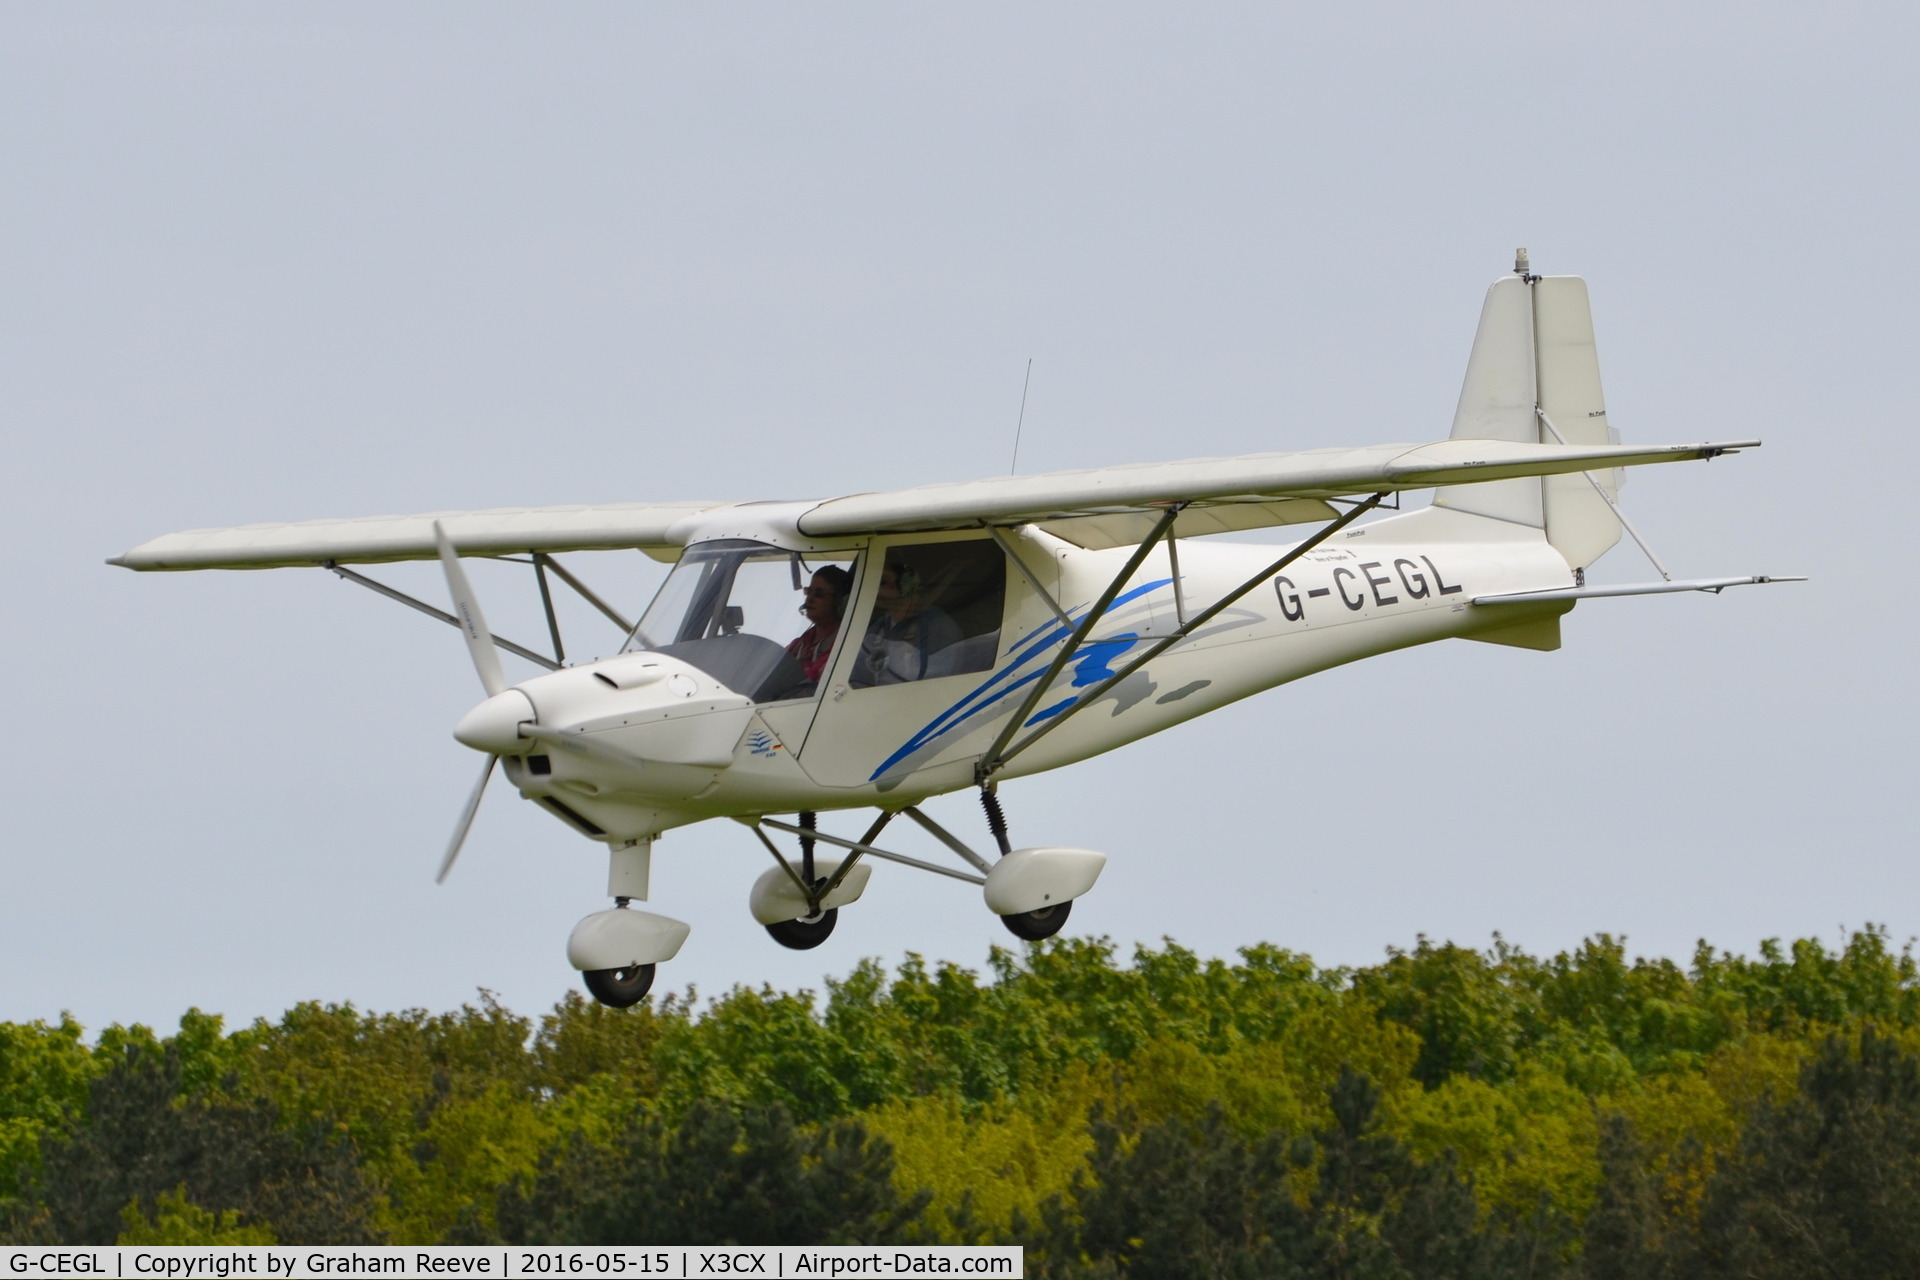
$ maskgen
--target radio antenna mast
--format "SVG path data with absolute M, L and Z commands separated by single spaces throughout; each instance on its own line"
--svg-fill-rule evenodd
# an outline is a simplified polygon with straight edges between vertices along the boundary
M 1029 358 L 1027 363 L 1017 424 L 1009 475 L 1016 474 L 1018 454 L 1024 421 L 1024 414 L 1030 382 L 1033 359 Z

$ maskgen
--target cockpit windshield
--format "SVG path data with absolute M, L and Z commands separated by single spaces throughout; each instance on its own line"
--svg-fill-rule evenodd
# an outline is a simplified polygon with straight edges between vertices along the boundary
M 668 654 L 698 667 L 724 685 L 761 703 L 812 697 L 828 667 L 843 626 L 853 584 L 854 555 L 792 552 L 748 540 L 717 540 L 688 547 L 624 647 Z

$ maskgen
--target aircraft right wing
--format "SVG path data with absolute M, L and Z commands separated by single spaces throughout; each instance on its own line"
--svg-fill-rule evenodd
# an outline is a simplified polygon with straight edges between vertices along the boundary
M 1395 444 L 1132 465 L 983 480 L 845 497 L 822 502 L 798 517 L 798 532 L 813 537 L 1033 523 L 1083 546 L 1110 546 L 1139 541 L 1166 505 L 1191 503 L 1175 528 L 1181 536 L 1330 518 L 1329 498 L 1708 458 L 1759 445 L 1755 440 L 1673 445 L 1561 445 L 1478 439 L 1451 439 L 1423 445 Z

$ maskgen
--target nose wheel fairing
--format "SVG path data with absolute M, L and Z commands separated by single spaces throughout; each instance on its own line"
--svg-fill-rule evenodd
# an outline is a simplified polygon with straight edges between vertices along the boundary
M 567 943 L 567 959 L 574 968 L 583 971 L 602 971 L 665 963 L 677 955 L 692 927 L 684 922 L 650 912 L 621 906 L 588 915 L 576 925 Z

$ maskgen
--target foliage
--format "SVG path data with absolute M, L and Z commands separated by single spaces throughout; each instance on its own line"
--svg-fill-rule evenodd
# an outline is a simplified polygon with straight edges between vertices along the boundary
M 1458 1277 L 1465 1279 L 1563 1275 L 1564 1222 L 1544 1210 L 1528 1222 L 1483 1221 L 1470 1182 L 1459 1175 L 1451 1158 L 1418 1164 L 1401 1142 L 1375 1124 L 1380 1091 L 1363 1073 L 1345 1068 L 1327 1093 L 1332 1122 L 1310 1137 L 1292 1138 L 1282 1130 L 1251 1141 L 1233 1130 L 1217 1107 L 1198 1123 L 1181 1119 L 1148 1126 L 1129 1141 L 1129 1127 L 1097 1118 L 1090 1173 L 1073 1187 L 1074 1215 L 1053 1203 L 1037 1274 L 1053 1277 L 1121 1275 L 1147 1280 L 1195 1277 L 1273 1277 L 1290 1280 L 1348 1277 Z
M 0 1232 L 22 1241 L 394 1240 L 1029 1241 L 1052 1274 L 1074 1275 L 1788 1274 L 1849 1272 L 1857 1258 L 1918 1273 L 1901 1210 L 1916 1185 L 1920 978 L 1913 956 L 1870 927 L 1840 944 L 1764 942 L 1750 959 L 1700 946 L 1687 964 L 1629 957 L 1622 941 L 1601 934 L 1570 952 L 1538 958 L 1497 939 L 1485 952 L 1422 938 L 1373 967 L 1331 970 L 1272 946 L 1210 960 L 1169 942 L 1122 958 L 1106 939 L 1064 939 L 991 953 L 984 973 L 910 956 L 892 971 L 866 961 L 819 992 L 739 988 L 704 1003 L 688 991 L 615 1012 L 569 994 L 538 1020 L 512 1014 L 488 995 L 447 1014 L 307 1003 L 239 1030 L 191 1009 L 171 1035 L 113 1025 L 89 1045 L 74 1020 L 0 1025 Z
M 157 1053 L 134 1043 L 122 1043 L 119 1059 L 91 1080 L 85 1118 L 42 1142 L 40 1163 L 16 1205 L 10 1236 L 19 1241 L 110 1245 L 126 1228 L 183 1217 L 188 1201 L 214 1213 L 214 1230 L 260 1227 L 287 1243 L 365 1242 L 371 1239 L 367 1219 L 371 1199 L 352 1147 L 330 1128 L 308 1124 L 284 1127 L 274 1109 L 261 1102 L 235 1102 L 203 1089 L 186 1091 L 183 1055 L 171 1045 Z
M 156 1199 L 151 1217 L 137 1199 L 128 1203 L 121 1211 L 123 1229 L 117 1242 L 124 1245 L 264 1245 L 277 1243 L 272 1231 L 262 1226 L 242 1226 L 239 1211 L 229 1210 L 216 1214 L 190 1202 L 184 1184 L 170 1192 L 163 1192 Z
M 1734 1149 L 1708 1180 L 1696 1212 L 1667 1185 L 1668 1177 L 1649 1161 L 1630 1121 L 1617 1115 L 1607 1121 L 1602 1197 L 1586 1228 L 1586 1259 L 1592 1277 L 1751 1277 L 1755 1280 L 1806 1276 L 1871 1277 L 1920 1274 L 1920 1218 L 1912 1209 L 1920 1189 L 1920 1057 L 1867 1024 L 1854 1039 L 1831 1034 L 1804 1064 L 1795 1091 L 1759 1098 Z
M 893 1187 L 891 1153 L 885 1142 L 870 1139 L 860 1124 L 844 1121 L 802 1133 L 782 1106 L 740 1112 L 700 1102 L 671 1127 L 652 1116 L 638 1116 L 616 1142 L 602 1147 L 579 1139 L 543 1163 L 528 1192 L 513 1186 L 504 1191 L 497 1218 L 501 1238 L 510 1243 L 651 1244 L 885 1244 L 898 1242 L 925 1205 L 925 1195 L 903 1200 Z
M 0 1023 L 0 1199 L 18 1194 L 22 1177 L 31 1175 L 37 1165 L 41 1135 L 63 1129 L 84 1112 L 88 1081 L 93 1073 L 94 1059 L 82 1042 L 82 1028 L 65 1013 L 56 1027 L 42 1022 L 23 1024 Z

